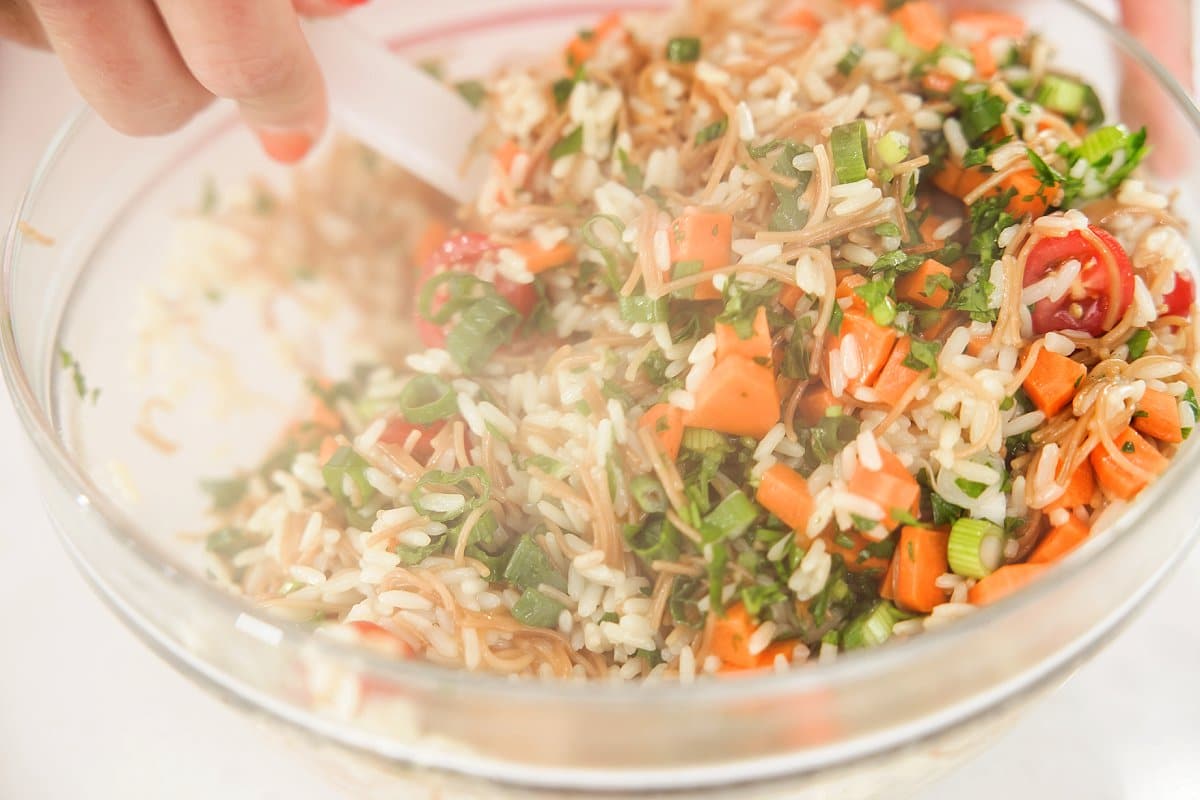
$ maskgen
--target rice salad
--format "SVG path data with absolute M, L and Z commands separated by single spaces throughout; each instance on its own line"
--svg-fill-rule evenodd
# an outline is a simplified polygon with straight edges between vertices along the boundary
M 1052 67 L 1047 47 L 1018 17 L 985 11 L 949 15 L 933 2 L 745 2 L 693 0 L 674 12 L 611 15 L 538 64 L 457 86 L 486 116 L 490 173 L 474 205 L 435 218 L 401 243 L 411 254 L 375 263 L 367 292 L 384 350 L 341 381 L 313 375 L 313 410 L 290 424 L 260 467 L 220 481 L 205 553 L 213 578 L 283 616 L 409 659 L 516 676 L 693 680 L 705 674 L 788 668 L 901 639 L 962 617 L 1031 583 L 1114 519 L 1166 467 L 1197 418 L 1192 258 L 1169 200 L 1138 178 L 1148 136 L 1108 120 L 1088 83 Z M 358 229 L 408 234 L 375 215 L 347 221 L 343 239 Z M 294 224 L 303 204 L 283 199 L 264 213 Z M 338 271 L 338 247 L 325 250 L 326 272 Z

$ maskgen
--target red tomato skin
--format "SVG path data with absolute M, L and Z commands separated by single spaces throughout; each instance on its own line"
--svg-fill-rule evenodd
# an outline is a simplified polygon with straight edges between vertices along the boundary
M 412 455 L 419 460 L 428 459 L 433 453 L 432 441 L 446 424 L 444 420 L 440 420 L 424 425 L 416 425 L 401 418 L 391 418 L 378 439 L 381 443 L 403 445 L 414 430 L 422 432 L 412 450 Z
M 450 270 L 473 272 L 484 255 L 500 247 L 483 233 L 467 232 L 451 236 L 435 248 L 431 256 L 421 267 L 417 290 L 418 296 L 425 282 L 434 275 Z M 538 301 L 537 290 L 530 284 L 520 284 L 497 274 L 492 282 L 498 294 L 511 304 L 525 318 L 532 312 Z M 445 343 L 445 329 L 425 319 L 418 310 L 415 319 L 418 335 L 427 347 L 442 347 Z M 434 311 L 445 301 L 443 296 L 435 296 L 432 306 Z
M 1191 275 L 1185 272 L 1175 272 L 1175 287 L 1162 298 L 1165 306 L 1165 315 L 1187 317 L 1195 300 L 1195 282 Z
M 1077 280 L 1086 289 L 1085 297 L 1076 299 L 1067 294 L 1059 301 L 1042 300 L 1035 304 L 1032 311 L 1033 332 L 1040 335 L 1050 331 L 1067 330 L 1083 331 L 1093 336 L 1101 336 L 1106 332 L 1104 321 L 1109 309 L 1108 284 L 1111 278 L 1101 256 L 1077 230 L 1064 237 L 1045 238 L 1036 244 L 1027 259 L 1023 283 L 1026 287 L 1036 282 L 1068 259 L 1077 258 L 1085 265 Z M 1133 301 L 1134 277 L 1132 265 L 1120 243 L 1105 230 L 1093 225 L 1089 230 L 1112 254 L 1116 263 L 1120 282 L 1120 299 L 1117 318 L 1121 317 Z M 1077 302 L 1083 310 L 1078 317 L 1070 313 L 1070 307 Z

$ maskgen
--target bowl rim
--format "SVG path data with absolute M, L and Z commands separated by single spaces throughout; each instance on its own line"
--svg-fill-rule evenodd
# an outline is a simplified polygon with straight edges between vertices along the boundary
M 1165 492 L 1175 490 L 1200 462 L 1200 447 L 1193 442 L 1183 447 L 1165 476 L 1143 491 L 1113 526 L 1063 560 L 1051 574 L 1026 589 L 950 625 L 886 647 L 845 655 L 828 664 L 813 663 L 781 674 L 766 673 L 734 681 L 715 681 L 698 685 L 628 682 L 511 681 L 504 677 L 444 668 L 422 662 L 394 660 L 356 644 L 313 635 L 309 630 L 268 615 L 265 610 L 207 580 L 156 543 L 154 532 L 140 527 L 103 492 L 72 457 L 38 398 L 18 350 L 13 322 L 12 289 L 22 244 L 22 225 L 40 199 L 43 186 L 65 150 L 85 126 L 97 123 L 96 114 L 85 107 L 68 120 L 51 139 L 15 209 L 0 256 L 0 364 L 19 419 L 41 462 L 46 465 L 60 486 L 75 496 L 80 506 L 98 515 L 108 534 L 115 537 L 149 569 L 232 620 L 249 617 L 258 625 L 279 632 L 278 647 L 313 652 L 332 661 L 401 684 L 500 694 L 509 699 L 562 702 L 582 706 L 632 702 L 645 706 L 672 706 L 683 702 L 761 699 L 856 683 L 893 672 L 911 658 L 954 643 L 1004 617 L 1012 616 L 1035 605 L 1052 590 L 1084 574 L 1119 539 L 1132 533 L 1143 513 Z M 1150 73 L 1190 124 L 1194 135 L 1200 136 L 1200 111 L 1177 80 L 1136 39 L 1079 0 L 1056 0 L 1105 30 L 1110 41 Z M 1049 674 L 1092 645 L 1109 626 L 1099 624 L 1052 660 L 1043 662 L 999 686 L 1008 698 Z M 1198 535 L 1193 531 L 1130 604 L 1140 603 L 1158 581 L 1180 561 Z M 547 6 L 529 5 L 524 13 L 489 14 L 496 25 L 518 25 L 545 18 Z M 658 3 L 597 2 L 563 11 L 558 17 L 577 16 L 615 7 L 649 9 Z M 396 36 L 388 42 L 410 44 L 430 41 L 434 34 Z M 970 717 L 969 708 L 954 716 L 956 720 Z M 984 697 L 980 709 L 994 704 L 995 700 Z M 450 25 L 440 35 L 451 36 Z

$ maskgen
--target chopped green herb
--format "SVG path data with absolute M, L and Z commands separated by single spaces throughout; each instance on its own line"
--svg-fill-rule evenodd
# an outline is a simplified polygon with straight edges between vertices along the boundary
M 897 312 L 896 299 L 892 296 L 894 285 L 891 279 L 877 277 L 870 282 L 854 289 L 856 295 L 863 299 L 876 324 L 888 328 L 895 320 Z
M 1135 332 L 1130 338 L 1127 343 L 1128 353 L 1128 361 L 1135 361 L 1143 356 L 1151 339 L 1151 332 L 1147 329 L 1143 328 Z
M 724 136 L 727 130 L 728 124 L 728 119 L 724 117 L 700 129 L 695 136 L 695 144 L 699 147 L 720 138 Z
M 701 41 L 695 37 L 676 37 L 669 40 L 666 47 L 666 58 L 673 63 L 690 63 L 699 60 L 701 52 Z
M 919 371 L 930 370 L 930 378 L 937 377 L 938 357 L 941 346 L 941 342 L 930 342 L 914 337 L 910 343 L 910 351 L 903 361 L 903 366 Z
M 626 525 L 624 531 L 624 536 L 631 550 L 648 566 L 655 560 L 673 561 L 678 558 L 680 551 L 680 533 L 662 514 L 652 514 L 640 525 Z
M 865 51 L 861 44 L 854 43 L 847 51 L 837 63 L 837 69 L 842 75 L 847 76 L 851 73 L 861 60 Z
M 211 506 L 214 511 L 225 511 L 237 505 L 245 496 L 248 489 L 248 480 L 242 476 L 224 479 L 204 479 L 200 480 L 201 489 L 211 497 Z
M 560 158 L 579 153 L 582 149 L 583 137 L 583 128 L 580 126 L 574 129 L 568 134 L 553 145 L 549 152 L 549 156 L 552 161 Z
M 1136 447 L 1132 441 L 1127 441 L 1122 445 L 1121 449 L 1123 453 L 1133 453 L 1136 451 Z
M 472 108 L 479 108 L 487 96 L 487 90 L 482 82 L 475 80 L 468 80 L 455 83 L 455 89 Z
M 955 485 L 965 493 L 969 498 L 979 498 L 988 487 L 985 483 L 973 481 L 963 478 L 956 478 Z

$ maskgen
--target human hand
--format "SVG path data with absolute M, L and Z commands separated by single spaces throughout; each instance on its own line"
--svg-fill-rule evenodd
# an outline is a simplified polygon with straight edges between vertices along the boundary
M 0 35 L 29 44 L 52 47 L 88 103 L 117 130 L 134 135 L 160 134 L 179 128 L 216 97 L 233 99 L 271 157 L 287 163 L 302 159 L 324 128 L 327 114 L 324 82 L 299 26 L 299 15 L 318 16 L 339 13 L 366 0 L 0 0 Z

